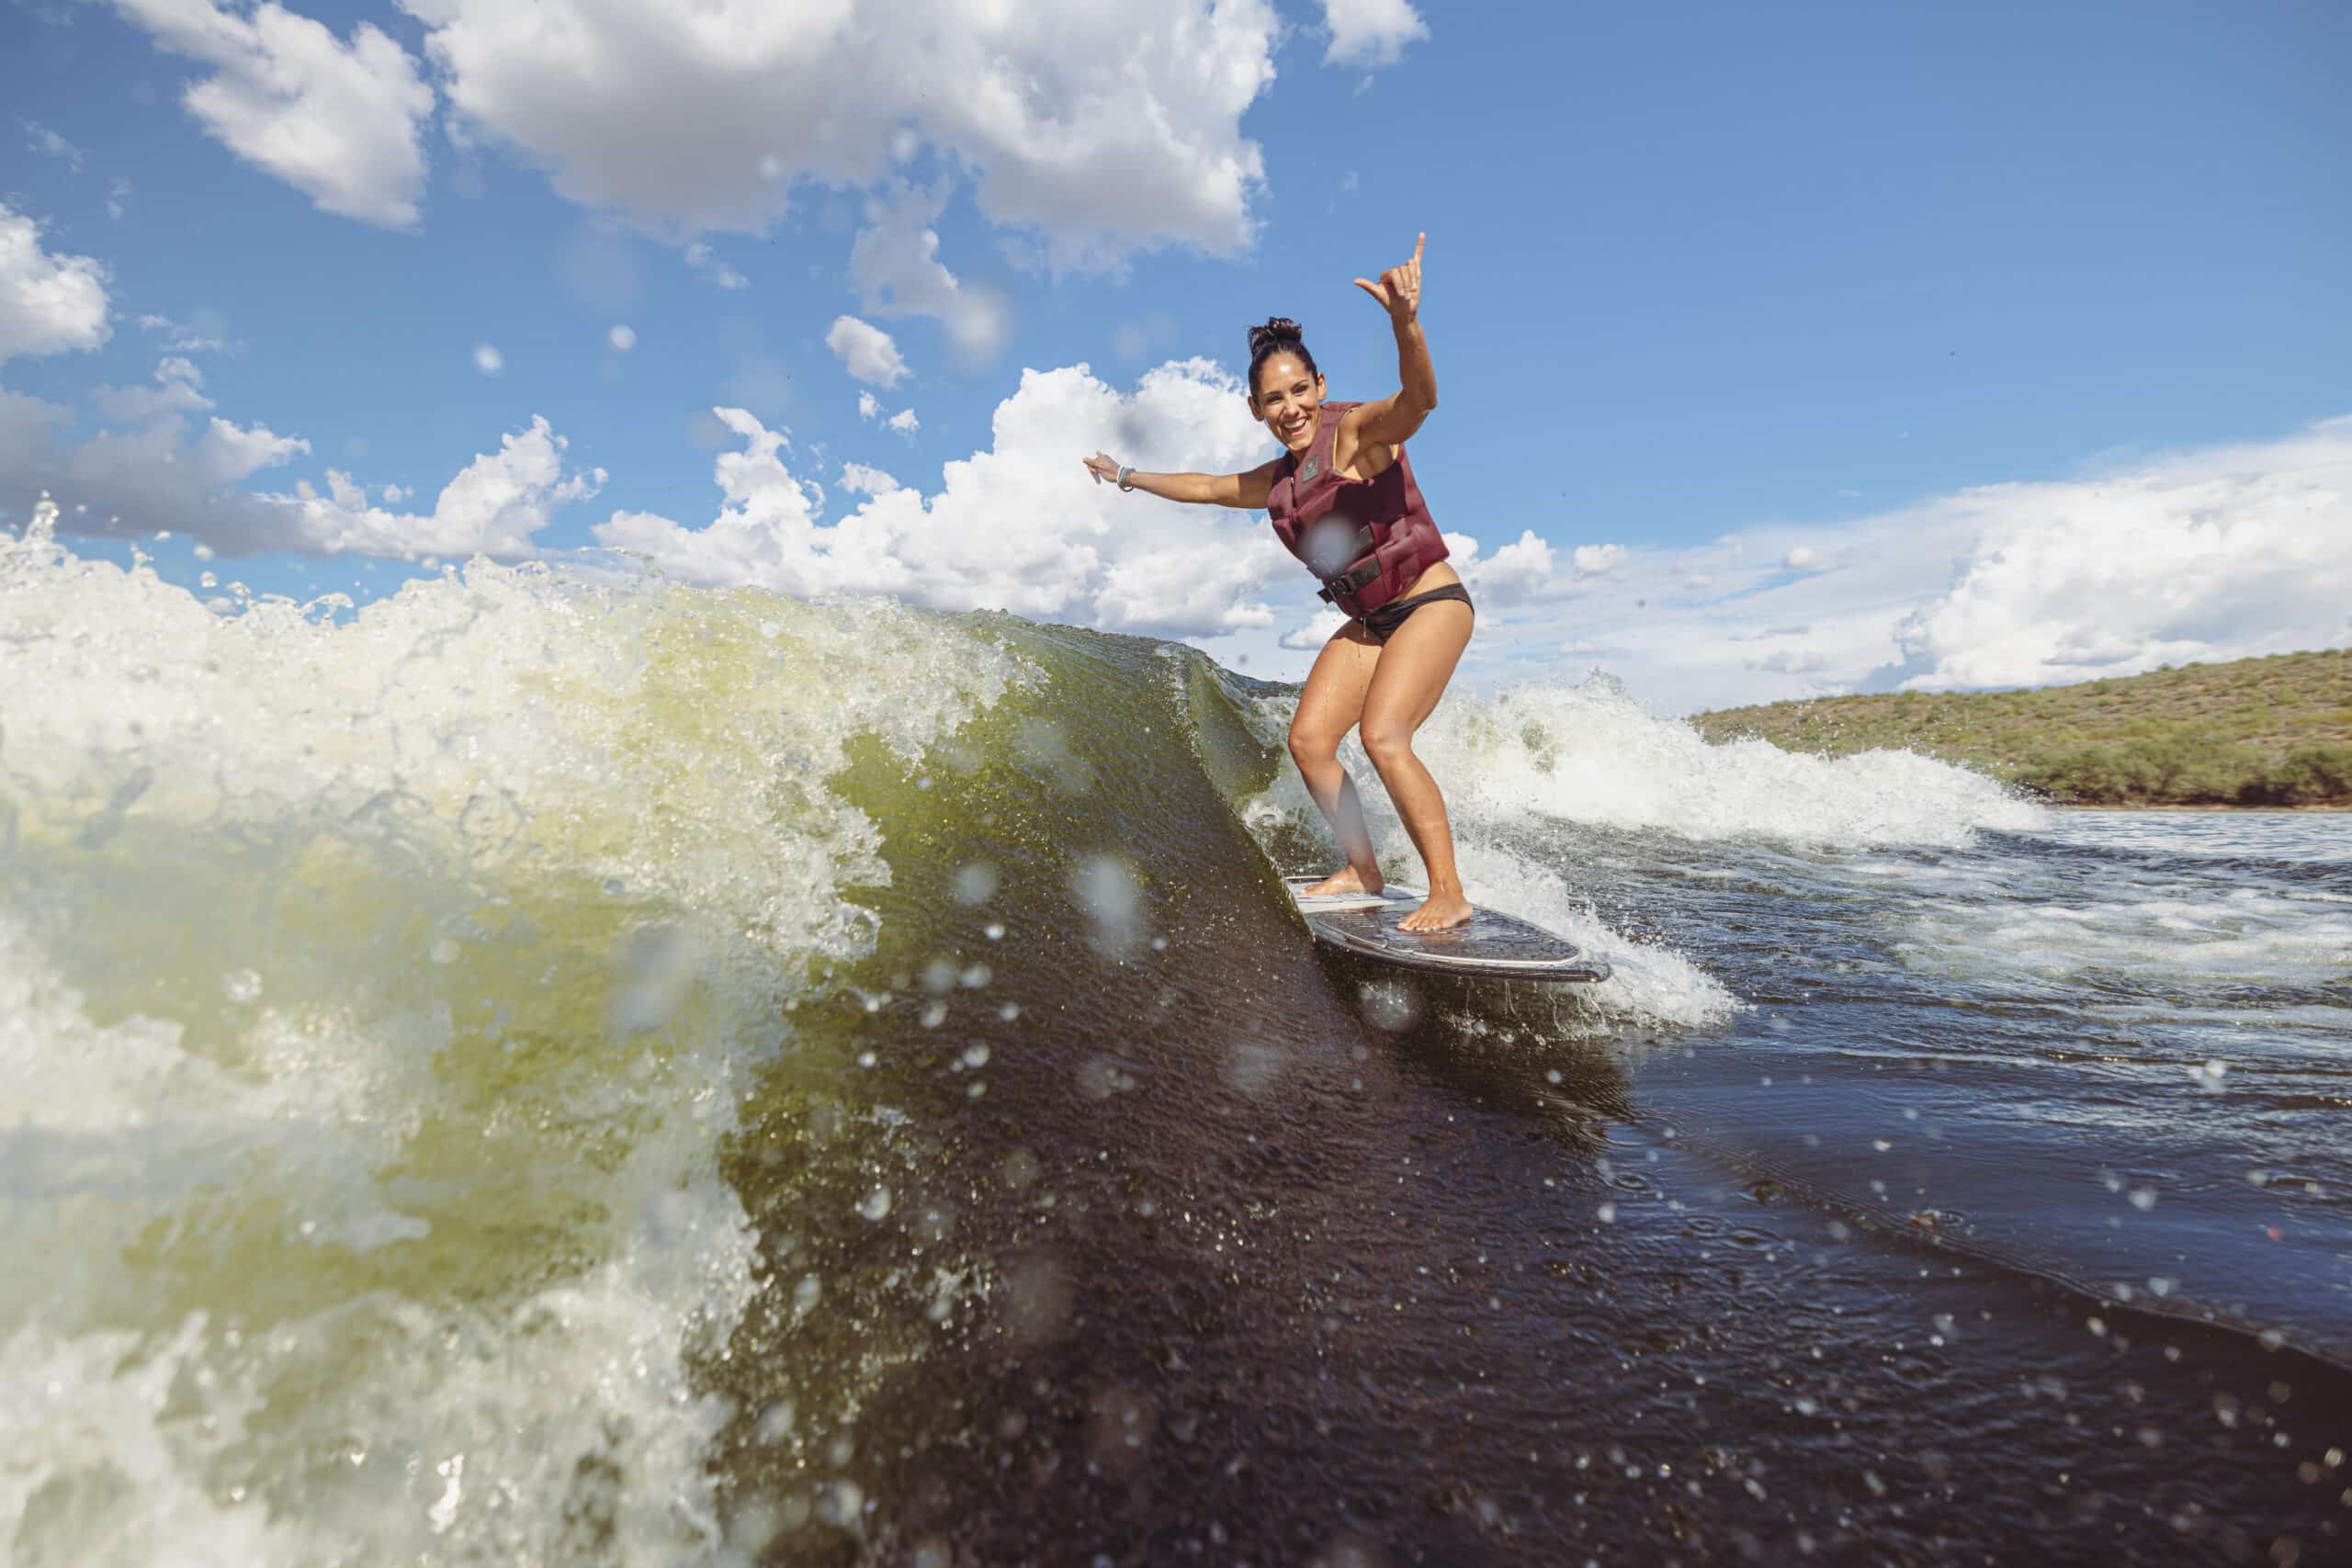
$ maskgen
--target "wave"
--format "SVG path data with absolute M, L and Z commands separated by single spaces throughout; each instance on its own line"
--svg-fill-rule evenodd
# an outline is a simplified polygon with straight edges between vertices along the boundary
M 888 876 L 876 824 L 825 786 L 861 745 L 910 758 L 1001 695 L 1016 671 L 995 645 L 952 625 L 874 604 L 822 605 L 474 565 L 362 608 L 262 600 L 221 615 L 148 572 L 76 559 L 38 530 L 0 546 L 0 621 L 13 677 L 0 704 L 0 840 L 9 866 L 0 934 L 0 1246 L 52 1261 L 0 1289 L 0 1530 L 22 1562 L 343 1560 L 356 1541 L 375 1560 L 541 1561 L 588 1540 L 631 1561 L 715 1551 L 721 1536 L 707 1456 L 728 1413 L 691 1369 L 729 1337 L 760 1287 L 753 1229 L 719 1159 L 757 1065 L 787 1056 L 795 1003 L 872 946 L 873 919 L 848 890 Z
M 972 1295 L 1022 1292 L 973 1259 L 880 1254 L 903 1221 L 933 1246 L 921 1194 L 958 1155 L 939 1126 L 1022 1072 L 1073 1080 L 1091 1103 L 1137 1082 L 1099 977 L 1164 964 L 1159 1006 L 1231 1007 L 1232 975 L 1273 945 L 1306 950 L 1272 877 L 1333 852 L 1280 746 L 1295 692 L 1231 674 L 1191 649 L 1013 620 L 476 563 L 376 601 L 198 600 L 146 570 L 77 559 L 40 526 L 0 545 L 0 628 L 12 670 L 0 711 L 0 1246 L 53 1262 L 0 1287 L 0 1533 L 25 1563 L 175 1558 L 265 1562 L 402 1555 L 447 1561 L 694 1560 L 742 1551 L 714 1479 L 741 1445 L 830 1465 L 820 1408 L 843 1419 Z M 1636 834 L 1682 843 L 1684 863 L 1736 837 L 1792 850 L 1960 843 L 2036 815 L 1983 778 L 1911 756 L 1801 759 L 1754 742 L 1717 748 L 1600 682 L 1449 698 L 1423 748 L 1453 802 L 1465 886 L 1599 952 L 1616 973 L 1546 1020 L 1546 1034 L 1692 1030 L 1740 1013 L 1742 1000 L 1635 909 L 1602 909 L 1582 871 Z M 1239 1041 L 1216 1071 L 1261 1097 L 1304 1046 Z M 1410 844 L 1371 789 L 1383 863 L 1417 878 Z M 858 1501 L 837 1485 L 821 1506 L 854 1523 Z
M 1482 702 L 1445 704 L 1433 717 L 1419 748 L 1441 776 L 1466 781 L 1465 801 L 1497 817 L 1535 816 L 1612 829 L 1657 831 L 1701 842 L 1743 838 L 1840 850 L 1879 845 L 1968 844 L 1981 829 L 2028 830 L 2044 819 L 2041 809 L 1984 776 L 1913 752 L 1879 750 L 1834 759 L 1787 752 L 1756 739 L 1711 745 L 1687 722 L 1660 719 L 1641 706 L 1613 677 L 1598 674 L 1580 685 L 1530 683 Z

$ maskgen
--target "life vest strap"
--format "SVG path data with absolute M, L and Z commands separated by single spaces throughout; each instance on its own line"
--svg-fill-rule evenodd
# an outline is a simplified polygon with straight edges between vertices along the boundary
M 1377 556 L 1374 555 L 1359 561 L 1343 573 L 1326 580 L 1318 594 L 1323 600 L 1336 604 L 1340 593 L 1352 597 L 1381 576 L 1384 567 Z

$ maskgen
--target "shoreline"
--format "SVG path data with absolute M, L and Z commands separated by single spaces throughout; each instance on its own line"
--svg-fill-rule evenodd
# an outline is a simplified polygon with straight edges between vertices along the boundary
M 2290 805 L 2242 806 L 2225 803 L 2097 803 L 2043 801 L 2037 803 L 2052 809 L 2181 813 L 2271 814 L 2338 813 L 2352 812 L 2352 802 L 2328 802 Z

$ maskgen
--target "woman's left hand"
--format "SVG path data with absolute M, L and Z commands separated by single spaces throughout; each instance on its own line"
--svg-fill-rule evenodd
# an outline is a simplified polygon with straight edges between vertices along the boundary
M 1120 463 L 1102 453 L 1099 452 L 1092 457 L 1084 460 L 1084 466 L 1097 483 L 1117 481 L 1121 468 Z
M 1361 277 L 1354 279 L 1355 285 L 1368 293 L 1385 309 L 1396 324 L 1402 325 L 1417 320 L 1421 280 L 1421 259 L 1426 239 L 1425 231 L 1418 236 L 1414 254 L 1408 262 L 1385 272 L 1376 284 Z

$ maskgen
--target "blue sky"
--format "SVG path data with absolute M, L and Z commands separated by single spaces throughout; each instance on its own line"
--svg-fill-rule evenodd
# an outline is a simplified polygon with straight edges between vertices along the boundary
M 1257 524 L 1070 490 L 1080 456 L 1124 434 L 1148 466 L 1240 466 L 1273 452 L 1204 367 L 1141 383 L 1164 360 L 1239 362 L 1244 324 L 1275 312 L 1300 318 L 1339 397 L 1379 396 L 1396 384 L 1384 320 L 1351 285 L 1428 242 L 1424 310 L 1443 400 L 1412 452 L 1441 526 L 1468 536 L 1484 623 L 1469 670 L 1491 681 L 1600 663 L 1669 708 L 1874 686 L 2014 684 L 2346 640 L 2352 390 L 2349 10 L 2340 6 L 1413 7 L 1399 0 L 1041 5 L 1012 26 L 920 0 L 847 7 L 869 48 L 773 5 L 719 13 L 741 35 L 684 44 L 691 8 L 647 0 L 630 39 L 562 0 L 244 8 L 200 0 L 0 8 L 1 203 L 30 241 L 29 279 L 96 269 L 104 323 L 40 319 L 56 290 L 0 309 L 0 508 L 20 522 L 45 484 L 85 531 L 121 513 L 120 464 L 75 444 L 168 419 L 193 444 L 214 417 L 279 444 L 225 488 L 280 500 L 239 509 L 141 480 L 130 528 L 174 527 L 160 569 L 193 583 L 192 542 L 308 541 L 209 568 L 295 596 L 397 581 L 403 539 L 484 542 L 504 555 L 627 542 L 692 580 L 883 592 L 1189 638 L 1257 674 L 1300 674 L 1313 647 L 1311 584 Z M 411 526 L 453 478 L 539 421 L 560 440 L 496 525 Z M 826 341 L 844 315 L 890 335 L 905 374 L 862 384 Z M 101 404 L 180 358 L 210 408 Z M 718 457 L 757 445 L 716 407 L 789 441 L 730 498 L 713 479 Z M 333 468 L 384 514 L 366 527 L 297 505 Z M 2166 605 L 2180 573 L 2222 583 L 2212 602 Z M 727 503 L 741 514 L 725 549 L 702 532 Z M 1041 457 L 1067 426 L 1068 474 Z

